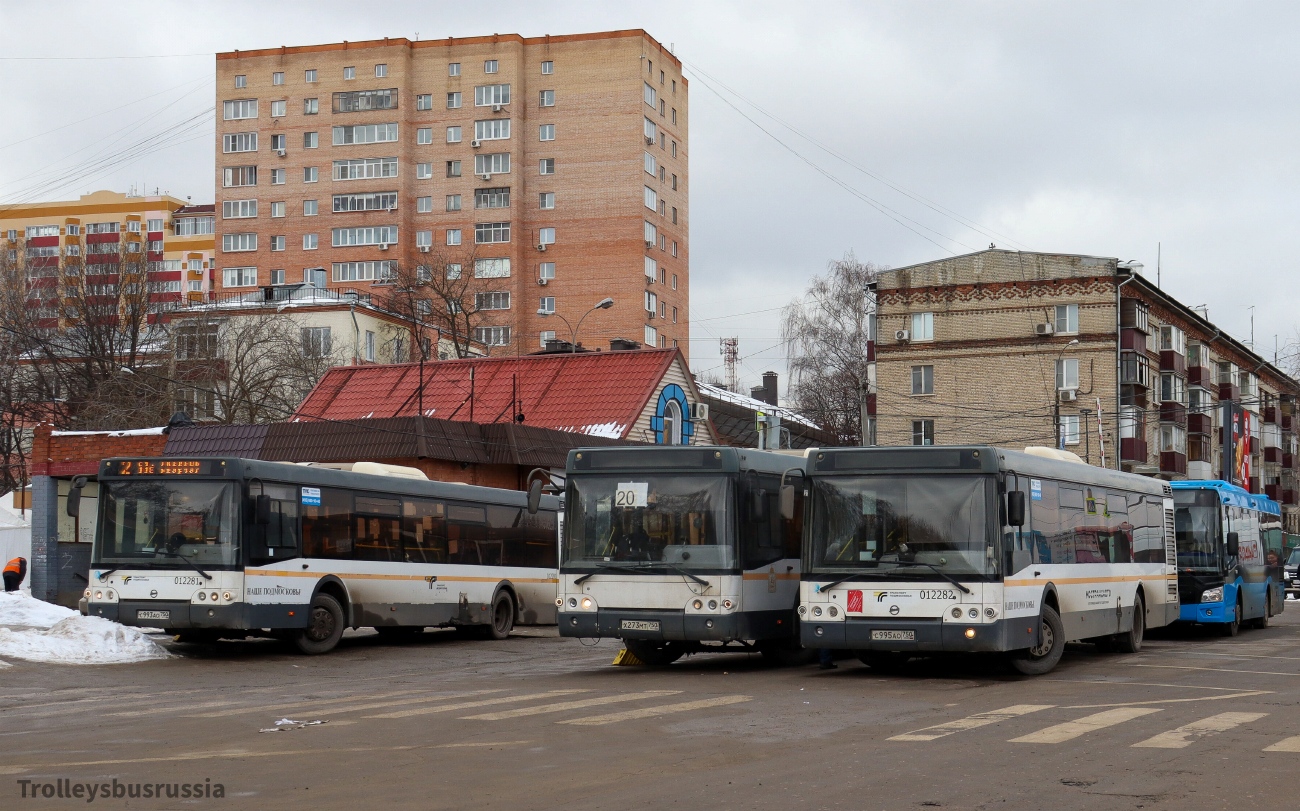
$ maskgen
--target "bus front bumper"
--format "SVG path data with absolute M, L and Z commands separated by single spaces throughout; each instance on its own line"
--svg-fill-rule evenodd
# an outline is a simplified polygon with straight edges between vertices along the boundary
M 1179 620 L 1184 622 L 1203 623 L 1225 623 L 1231 621 L 1225 602 L 1184 604 L 1180 605 Z
M 241 602 L 213 605 L 194 604 L 188 602 L 155 600 L 125 601 L 117 602 L 88 602 L 87 615 L 101 617 L 129 626 L 174 629 L 229 629 L 233 630 L 302 628 L 307 626 L 309 605 L 257 605 Z
M 788 611 L 742 612 L 730 614 L 689 614 L 683 611 L 631 609 L 600 609 L 594 612 L 559 612 L 559 634 L 564 637 L 639 639 L 674 641 L 705 641 L 728 642 L 738 640 L 765 640 L 790 635 L 793 613 Z
M 838 622 L 814 622 L 805 620 L 801 625 L 801 644 L 807 648 L 827 648 L 841 650 L 909 652 L 998 652 L 1027 648 L 1037 644 L 1037 617 L 998 620 L 993 622 L 965 624 L 934 619 L 892 620 L 850 619 Z M 898 638 L 907 636 L 910 632 L 912 639 Z

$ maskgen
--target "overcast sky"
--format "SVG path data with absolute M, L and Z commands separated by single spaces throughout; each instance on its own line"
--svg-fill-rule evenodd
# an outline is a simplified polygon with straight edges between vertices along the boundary
M 0 203 L 72 197 L 97 188 L 157 187 L 201 203 L 213 200 L 212 57 L 135 58 L 391 37 L 437 38 L 511 32 L 531 36 L 641 27 L 676 50 L 691 82 L 692 366 L 701 371 L 719 367 L 718 337 L 740 337 L 742 382 L 755 384 L 764 368 L 784 369 L 777 312 L 830 260 L 852 250 L 859 259 L 896 267 L 988 246 L 1082 253 L 1142 261 L 1153 279 L 1161 242 L 1164 288 L 1188 305 L 1208 304 L 1212 321 L 1248 341 L 1252 304 L 1260 353 L 1296 339 L 1295 222 L 1300 219 L 1297 85 L 1300 81 L 1300 8 L 1287 3 L 981 2 L 735 3 L 709 2 L 311 2 L 83 2 L 0 0 L 0 79 L 8 124 L 0 138 Z M 122 149 L 155 134 L 155 147 L 120 156 Z M 101 156 L 111 158 L 85 179 L 83 165 Z M 51 181 L 59 168 L 77 167 L 71 179 Z

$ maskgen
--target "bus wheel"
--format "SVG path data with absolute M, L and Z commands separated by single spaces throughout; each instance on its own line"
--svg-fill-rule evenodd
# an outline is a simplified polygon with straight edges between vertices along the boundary
M 1115 647 L 1119 652 L 1130 654 L 1139 652 L 1143 644 L 1145 631 L 1145 610 L 1143 597 L 1138 596 L 1134 602 L 1133 611 L 1133 620 L 1130 630 L 1126 633 L 1119 634 L 1114 637 Z
M 668 666 L 683 656 L 685 652 L 684 645 L 668 641 L 645 640 L 639 639 L 623 639 L 623 643 L 628 652 L 647 665 L 652 666 Z
M 1273 614 L 1272 597 L 1271 588 L 1266 597 L 1266 602 L 1265 611 L 1262 616 L 1257 619 L 1253 622 L 1253 627 L 1257 629 L 1265 629 L 1269 627 L 1270 623 L 1270 618 Z
M 1011 661 L 1013 667 L 1024 675 L 1042 675 L 1051 671 L 1059 662 L 1063 654 L 1065 645 L 1065 634 L 1062 621 L 1056 610 L 1051 605 L 1044 605 L 1042 611 L 1039 645 L 1017 653 Z
M 1238 597 L 1234 616 L 1231 622 L 1223 623 L 1220 630 L 1223 636 L 1230 637 L 1234 637 L 1238 635 L 1241 625 L 1241 618 L 1243 611 L 1243 605 L 1240 597 Z
M 344 631 L 344 617 L 342 607 L 334 597 L 324 593 L 315 595 L 310 608 L 308 626 L 298 631 L 293 638 L 295 646 L 302 654 L 315 655 L 327 653 L 336 646 Z
M 513 629 L 515 616 L 515 606 L 510 594 L 505 591 L 500 591 L 494 601 L 492 607 L 491 624 L 485 627 L 485 638 L 496 640 L 505 640 Z
M 875 651 L 862 650 L 854 652 L 861 663 L 873 670 L 882 673 L 899 673 L 911 658 L 910 654 L 894 651 Z

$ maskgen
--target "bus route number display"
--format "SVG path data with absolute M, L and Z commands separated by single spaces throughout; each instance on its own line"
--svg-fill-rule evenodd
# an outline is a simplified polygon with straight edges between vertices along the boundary
M 123 476 L 138 476 L 155 475 L 166 476 L 211 475 L 218 472 L 219 463 L 212 460 L 184 460 L 176 459 L 154 460 L 139 459 L 141 460 L 116 460 L 112 473 Z
M 648 482 L 629 482 L 627 483 L 619 483 L 614 493 L 614 506 L 627 508 L 646 507 L 648 502 Z

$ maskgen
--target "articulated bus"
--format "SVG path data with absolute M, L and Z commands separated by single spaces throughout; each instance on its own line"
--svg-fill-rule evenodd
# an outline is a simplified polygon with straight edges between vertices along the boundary
M 1173 503 L 1168 483 L 1087 465 L 1073 455 L 1044 447 L 1017 452 L 988 447 L 927 447 L 824 449 L 809 453 L 805 487 L 808 534 L 803 556 L 800 613 L 804 646 L 852 650 L 869 667 L 888 669 L 914 656 L 940 652 L 1000 652 L 1022 673 L 1034 675 L 1049 672 L 1058 663 L 1067 640 L 1084 640 L 1131 653 L 1141 647 L 1146 627 L 1164 626 L 1179 618 L 1178 582 L 1174 566 Z
M 430 626 L 449 627 L 490 638 L 503 639 L 515 624 L 554 624 L 560 500 L 550 495 L 532 504 L 524 492 L 429 481 L 416 469 L 361 462 L 346 470 L 233 458 L 113 459 L 101 462 L 98 527 L 92 554 L 87 613 L 135 626 L 159 627 L 190 641 L 265 635 L 288 638 L 305 654 L 325 653 L 336 645 L 345 628 L 372 627 L 385 636 L 405 637 Z M 68 512 L 78 511 L 80 488 L 75 485 Z
M 1253 494 L 1224 481 L 1173 481 L 1179 588 L 1182 602 L 1180 620 L 1193 623 L 1217 624 L 1225 635 L 1234 636 L 1244 622 L 1259 628 L 1267 627 L 1271 617 L 1285 609 L 1283 566 L 1285 551 L 1280 506 L 1267 497 Z
M 792 663 L 805 655 L 798 645 L 796 614 L 802 515 L 784 519 L 778 504 L 782 475 L 793 468 L 803 471 L 803 454 L 724 447 L 685 446 L 666 448 L 577 449 L 568 455 L 565 529 L 561 552 L 558 626 L 563 637 L 622 639 L 627 651 L 648 665 L 666 665 L 689 653 L 720 650 L 759 651 L 768 659 Z

